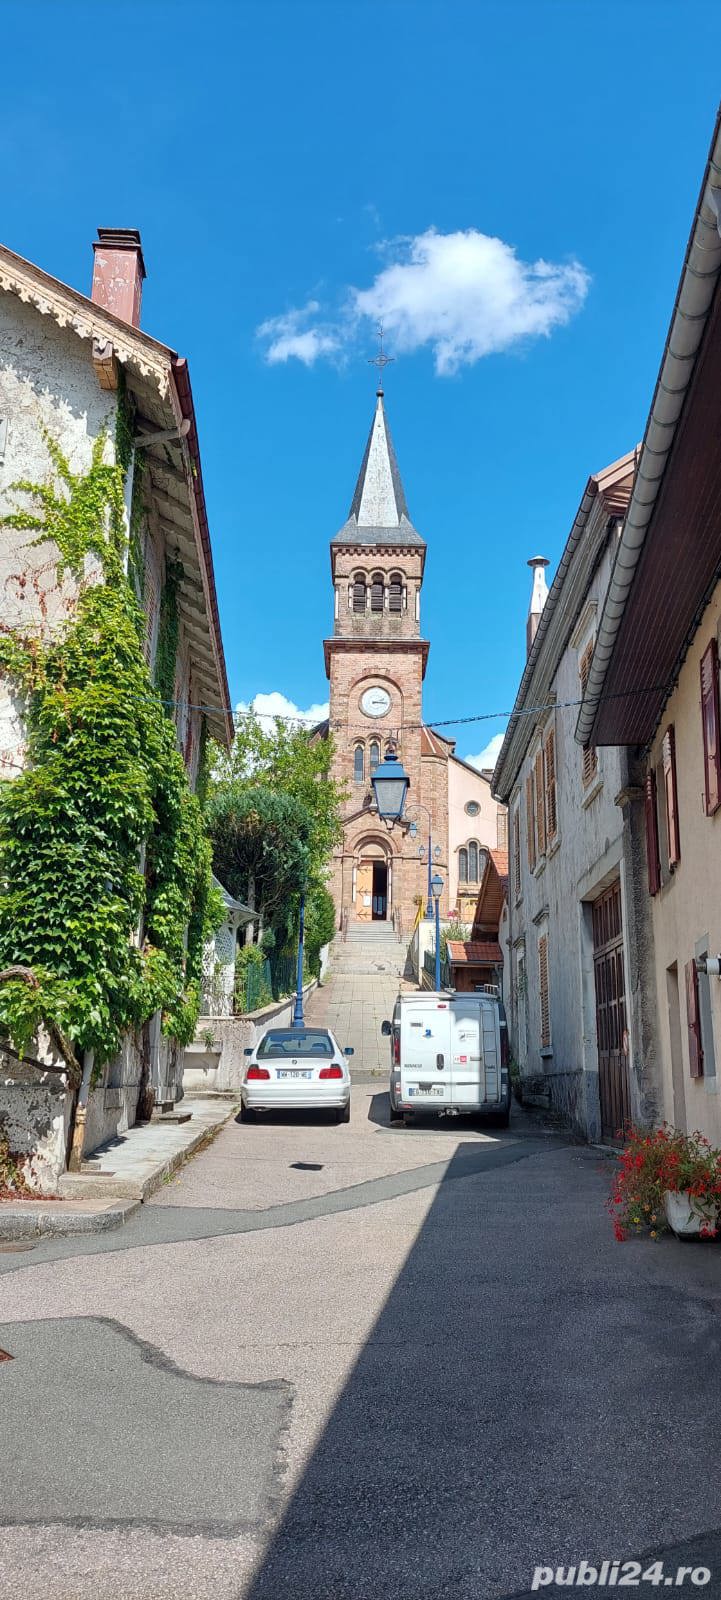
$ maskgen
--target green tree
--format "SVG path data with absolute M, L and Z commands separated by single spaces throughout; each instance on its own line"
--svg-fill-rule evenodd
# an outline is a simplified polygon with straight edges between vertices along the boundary
M 212 835 L 214 869 L 219 879 L 231 893 L 257 911 L 261 922 L 278 928 L 282 935 L 287 933 L 292 911 L 309 878 L 312 820 L 302 802 L 286 793 L 276 792 L 264 784 L 245 785 L 230 781 L 217 786 L 207 801 L 207 822 Z
M 230 787 L 236 792 L 261 786 L 300 802 L 310 820 L 309 848 L 309 880 L 323 882 L 332 850 L 342 837 L 341 806 L 346 790 L 331 777 L 334 747 L 332 738 L 312 737 L 306 728 L 275 719 L 275 725 L 270 731 L 253 715 L 236 717 L 235 739 L 229 752 L 217 751 L 211 785 L 216 794 Z

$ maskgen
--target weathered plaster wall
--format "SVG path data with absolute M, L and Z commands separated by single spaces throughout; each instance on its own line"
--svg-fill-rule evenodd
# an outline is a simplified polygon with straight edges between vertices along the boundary
M 11 1153 L 21 1159 L 19 1164 L 27 1182 L 42 1193 L 56 1193 L 58 1178 L 65 1169 L 65 1154 L 68 1134 L 70 1101 L 66 1091 L 65 1079 L 53 1073 L 42 1074 L 37 1070 L 0 1055 L 0 1130 L 8 1140 Z
M 621 877 L 630 1043 L 629 1068 L 633 1090 L 638 1065 L 639 1033 L 635 1025 L 633 985 L 639 986 L 639 948 L 629 949 L 629 923 L 642 935 L 631 912 L 631 888 L 623 836 L 623 814 L 614 801 L 626 783 L 627 753 L 614 748 L 599 749 L 597 777 L 585 791 L 582 782 L 582 752 L 574 737 L 577 705 L 562 709 L 563 703 L 579 699 L 579 646 L 571 639 L 561 659 L 553 685 L 558 706 L 555 713 L 558 829 L 556 838 L 531 871 L 527 849 L 526 776 L 531 772 L 537 746 L 535 734 L 523 763 L 509 811 L 509 840 L 513 839 L 512 818 L 515 805 L 521 803 L 521 897 L 511 880 L 510 930 L 512 969 L 517 973 L 519 954 L 525 966 L 525 993 L 513 994 L 513 1049 L 523 1071 L 528 1076 L 547 1074 L 553 1102 L 592 1139 L 600 1135 L 597 1038 L 590 903 L 614 878 Z M 548 938 L 551 1045 L 542 1055 L 538 945 L 544 932 Z M 598 616 L 607 587 L 614 551 L 611 540 L 594 575 L 582 611 L 594 619 L 587 602 L 596 603 Z M 638 1114 L 640 1095 L 631 1093 Z M 544 737 L 551 720 L 543 723 Z
M 451 908 L 458 906 L 463 918 L 471 920 L 481 881 L 461 885 L 458 870 L 458 850 L 470 840 L 476 840 L 483 847 L 496 848 L 498 844 L 498 813 L 506 810 L 492 798 L 490 782 L 464 763 L 452 758 L 448 762 L 448 829 L 449 851 L 449 884 L 448 903 Z M 464 808 L 470 803 L 479 805 L 480 809 L 476 816 L 469 816 Z M 459 895 L 464 903 L 459 905 Z
M 660 1040 L 662 1116 L 687 1131 L 699 1129 L 715 1143 L 721 1145 L 721 980 L 699 978 L 704 1056 L 704 1076 L 695 1079 L 690 1076 L 685 981 L 686 963 L 705 951 L 716 956 L 721 949 L 721 810 L 709 817 L 705 812 L 704 758 L 700 701 L 700 660 L 712 638 L 721 638 L 721 584 L 713 594 L 688 653 L 676 687 L 665 708 L 650 755 L 654 766 L 659 769 L 663 734 L 672 723 L 675 733 L 681 859 L 672 873 L 668 871 L 667 860 L 665 809 L 659 781 L 659 829 L 663 884 L 657 896 L 649 898 L 645 859 L 640 870 L 641 890 L 650 906 L 654 938 Z

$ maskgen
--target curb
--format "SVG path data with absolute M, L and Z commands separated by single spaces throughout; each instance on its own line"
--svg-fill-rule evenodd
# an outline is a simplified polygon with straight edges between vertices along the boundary
M 140 1199 L 130 1199 L 107 1205 L 103 1208 L 72 1212 L 61 1205 L 50 1209 L 44 1209 L 42 1202 L 33 1202 L 26 1206 L 14 1201 L 0 1203 L 0 1241 L 10 1241 L 47 1236 L 69 1236 L 103 1232 L 122 1226 L 140 1207 Z
M 58 1183 L 58 1191 L 64 1199 L 132 1200 L 141 1203 L 159 1188 L 185 1161 L 216 1136 L 236 1112 L 239 1101 L 235 1099 L 227 1105 L 226 1114 L 214 1124 L 198 1129 L 190 1141 L 159 1164 L 142 1180 L 113 1175 L 70 1173 L 63 1174 Z

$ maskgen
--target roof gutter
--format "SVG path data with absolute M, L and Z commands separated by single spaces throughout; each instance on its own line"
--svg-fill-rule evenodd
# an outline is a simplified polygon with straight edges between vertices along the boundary
M 582 746 L 591 743 L 606 676 L 648 528 L 654 510 L 708 318 L 721 267 L 721 113 L 716 124 L 674 308 L 630 500 L 599 625 L 591 669 L 575 732 L 576 739 Z
M 183 453 L 188 452 L 190 479 L 197 534 L 200 542 L 201 568 L 208 612 L 212 622 L 212 642 L 219 687 L 223 704 L 217 709 L 222 712 L 228 745 L 232 741 L 234 728 L 224 655 L 207 511 L 204 490 L 197 428 L 187 360 L 173 354 L 171 363 L 174 385 L 183 419 L 189 421 L 190 428 L 182 443 Z

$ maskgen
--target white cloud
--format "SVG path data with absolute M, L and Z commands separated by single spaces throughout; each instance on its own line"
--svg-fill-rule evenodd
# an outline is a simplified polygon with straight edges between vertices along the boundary
M 340 349 L 341 342 L 338 333 L 330 327 L 310 326 L 311 320 L 320 309 L 317 301 L 310 300 L 304 307 L 295 309 L 267 320 L 260 325 L 257 331 L 258 338 L 266 341 L 265 359 L 270 364 L 282 364 L 293 358 L 300 360 L 305 366 L 312 366 L 319 357 L 335 355 Z
M 470 765 L 480 770 L 487 769 L 494 767 L 502 746 L 504 734 L 500 733 L 493 736 L 479 754 L 466 756 L 464 760 Z
M 591 279 L 580 262 L 552 263 L 541 258 L 531 263 L 520 260 L 513 246 L 473 229 L 442 234 L 431 228 L 413 237 L 391 240 L 385 247 L 386 263 L 368 288 L 349 288 L 341 310 L 335 317 L 322 313 L 317 300 L 263 323 L 257 333 L 267 344 L 265 357 L 271 364 L 294 357 L 309 365 L 325 354 L 337 358 L 357 340 L 366 323 L 382 323 L 392 349 L 405 354 L 426 347 L 432 351 L 437 374 L 447 376 L 489 354 L 500 352 L 531 338 L 546 337 L 569 320 L 583 305 Z
M 301 709 L 281 692 L 273 691 L 267 693 L 257 693 L 250 702 L 238 702 L 235 713 L 243 715 L 253 710 L 265 731 L 273 732 L 275 724 L 274 719 L 280 717 L 311 728 L 329 716 L 329 703 L 314 704 L 305 709 Z

